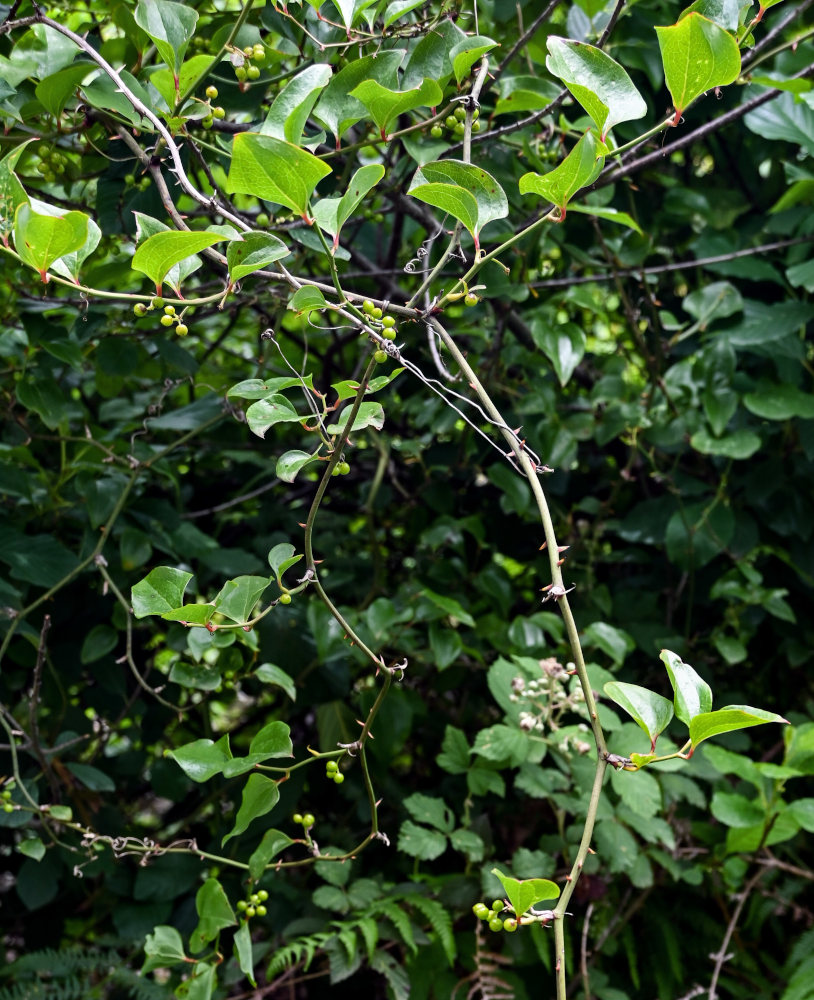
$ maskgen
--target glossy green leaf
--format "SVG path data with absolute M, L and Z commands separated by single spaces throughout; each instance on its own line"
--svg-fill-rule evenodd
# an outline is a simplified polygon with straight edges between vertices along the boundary
M 359 431 L 367 427 L 372 427 L 377 430 L 381 430 L 384 425 L 384 410 L 380 402 L 362 402 L 351 426 L 351 433 Z M 349 404 L 343 409 L 335 423 L 329 424 L 326 428 L 327 434 L 336 435 L 342 433 L 347 425 L 353 406 Z
M 155 927 L 153 931 L 147 935 L 144 946 L 146 960 L 141 970 L 142 974 L 160 968 L 171 966 L 186 961 L 186 957 L 181 936 L 175 927 L 160 925 Z
M 292 701 L 296 700 L 296 688 L 295 683 L 291 676 L 279 667 L 270 663 L 262 663 L 254 672 L 254 676 L 265 684 L 277 686 L 283 689 L 286 694 Z
M 239 967 L 254 988 L 257 984 L 254 975 L 254 968 L 250 924 L 249 920 L 243 920 L 233 939 L 234 954 Z
M 492 175 L 480 167 L 453 158 L 424 164 L 415 174 L 407 193 L 418 199 L 449 214 L 462 223 L 472 236 L 477 250 L 479 246 L 479 235 L 484 226 L 490 222 L 504 218 L 508 215 L 508 201 L 502 188 Z
M 185 60 L 181 66 L 177 78 L 178 86 L 176 90 L 176 75 L 171 69 L 159 68 L 150 74 L 150 82 L 159 92 L 166 102 L 168 109 L 175 110 L 178 93 L 183 93 L 207 70 L 211 63 L 211 55 L 200 54 Z M 206 113 L 206 107 L 201 104 L 192 104 L 186 103 L 184 110 L 185 117 L 203 117 Z
M 471 35 L 462 40 L 450 50 L 449 56 L 452 61 L 453 70 L 458 86 L 469 74 L 474 64 L 484 55 L 496 47 L 498 43 L 489 37 L 477 35 Z
M 53 264 L 51 268 L 54 272 L 79 284 L 79 278 L 80 270 L 84 262 L 97 248 L 101 240 L 102 232 L 100 228 L 92 218 L 87 219 L 87 235 L 83 244 L 74 251 L 60 256 Z M 37 203 L 35 199 L 32 204 L 37 208 Z
M 421 587 L 421 595 L 426 598 L 433 604 L 445 613 L 463 624 L 473 628 L 475 627 L 475 620 L 463 607 L 457 600 L 449 595 L 444 594 L 440 594 L 426 587 Z
M 276 96 L 263 124 L 260 126 L 259 133 L 284 140 L 297 146 L 301 145 L 305 125 L 317 100 L 331 79 L 332 69 L 329 64 L 317 63 L 307 67 L 289 80 Z
M 515 916 L 518 920 L 537 902 L 557 899 L 560 894 L 560 889 L 553 881 L 542 878 L 519 880 L 503 874 L 499 869 L 494 868 L 490 871 L 501 881 L 507 897 L 514 910 Z
M 228 193 L 245 193 L 291 209 L 307 219 L 311 194 L 319 181 L 332 172 L 330 166 L 300 147 L 272 136 L 246 132 L 236 136 L 233 143 L 232 156 L 226 187 Z
M 573 323 L 553 324 L 542 317 L 535 317 L 530 325 L 532 336 L 535 343 L 551 362 L 561 386 L 565 386 L 568 382 L 585 354 L 586 344 L 586 336 L 580 327 Z
M 216 878 L 211 877 L 206 880 L 196 894 L 196 908 L 199 919 L 198 926 L 190 936 L 190 952 L 194 954 L 200 952 L 207 943 L 214 940 L 224 928 L 235 925 L 237 921 L 222 886 Z
M 399 86 L 397 71 L 403 57 L 403 50 L 385 50 L 374 56 L 367 56 L 352 61 L 331 78 L 314 110 L 314 118 L 321 123 L 334 134 L 338 146 L 342 135 L 354 124 L 368 115 L 365 106 L 357 99 L 350 96 L 353 89 L 365 80 L 374 80 L 384 87 L 393 90 Z
M 271 759 L 292 757 L 293 751 L 289 726 L 281 721 L 276 720 L 265 725 L 255 736 L 250 743 L 247 757 L 233 758 L 224 764 L 223 773 L 225 777 L 234 777 L 253 769 L 256 765 Z
M 36 212 L 27 201 L 19 204 L 16 210 L 13 237 L 15 249 L 23 261 L 38 271 L 43 281 L 47 281 L 47 271 L 57 259 L 82 247 L 87 240 L 89 216 L 80 211 L 71 211 L 61 215 L 46 215 Z
M 704 454 L 718 455 L 737 460 L 745 460 L 750 458 L 761 448 L 761 438 L 753 432 L 741 429 L 732 432 L 723 437 L 713 438 L 704 427 L 691 436 L 690 443 L 695 450 Z
M 110 776 L 98 768 L 88 764 L 77 762 L 68 762 L 65 767 L 89 790 L 108 793 L 116 791 L 116 784 Z
M 178 292 L 184 279 L 200 268 L 202 262 L 200 257 L 194 254 L 184 258 L 170 268 L 163 280 Z M 137 235 L 137 242 L 140 244 L 156 234 L 174 232 L 171 228 L 157 219 L 136 210 L 133 214 L 136 221 Z M 208 231 L 213 233 L 217 230 L 215 226 Z
M 133 256 L 131 264 L 132 268 L 143 273 L 155 283 L 156 289 L 160 295 L 162 284 L 171 268 L 199 251 L 212 246 L 226 238 L 216 233 L 168 230 L 164 232 L 158 232 L 139 244 Z
M 313 311 L 318 311 L 326 308 L 327 304 L 323 294 L 320 289 L 307 285 L 298 289 L 290 299 L 288 303 L 288 308 L 299 314 L 305 313 L 309 315 Z
M 276 461 L 275 472 L 276 476 L 284 482 L 294 482 L 298 473 L 307 465 L 317 460 L 319 456 L 299 450 L 290 450 L 281 455 Z
M 383 18 L 383 26 L 386 30 L 392 24 L 405 14 L 410 12 L 421 6 L 426 0 L 392 0 L 385 10 Z
M 8 237 L 13 228 L 16 211 L 19 205 L 30 202 L 22 184 L 14 171 L 17 164 L 26 147 L 37 139 L 32 138 L 24 141 L 10 150 L 7 155 L 0 160 L 0 236 L 4 245 L 8 246 Z
M 370 191 L 377 185 L 384 175 L 386 169 L 380 164 L 369 164 L 359 168 L 352 177 L 345 193 L 341 198 L 328 198 L 320 200 L 314 208 L 314 217 L 318 225 L 334 238 L 334 247 L 338 246 L 339 234 L 343 226 Z
M 270 583 L 269 577 L 247 576 L 240 576 L 232 580 L 227 581 L 215 599 L 215 611 L 237 623 L 243 624 L 250 618 L 251 612 Z
M 212 604 L 188 604 L 163 613 L 161 617 L 166 620 L 173 621 L 177 621 L 188 624 L 201 625 L 206 625 L 211 619 L 216 607 Z
M 295 554 L 295 548 L 291 543 L 283 542 L 276 545 L 268 552 L 268 561 L 274 575 L 279 584 L 283 573 L 292 566 L 302 559 L 302 554 Z
M 77 62 L 46 77 L 39 82 L 34 90 L 37 98 L 50 114 L 59 117 L 68 101 L 74 94 L 81 81 L 97 68 L 94 62 Z
M 104 73 L 81 87 L 82 91 L 88 103 L 93 107 L 114 112 L 136 127 L 146 122 L 141 113 L 134 109 L 130 101 L 120 90 L 117 83 Z M 126 70 L 122 69 L 118 72 L 122 80 L 131 92 L 148 108 L 152 105 L 150 95 L 136 78 Z
M 588 131 L 580 139 L 576 145 L 561 163 L 547 174 L 527 173 L 520 178 L 519 189 L 521 194 L 534 193 L 550 201 L 560 210 L 561 220 L 565 217 L 566 207 L 569 201 L 580 189 L 593 182 L 604 164 L 604 154 L 608 152 L 605 144 L 598 140 L 592 131 Z
M 696 0 L 690 6 L 683 11 L 679 17 L 679 21 L 691 13 L 695 12 L 717 23 L 726 30 L 736 33 L 740 25 L 740 13 L 741 5 L 739 0 Z
M 476 736 L 472 751 L 476 755 L 494 762 L 508 762 L 508 766 L 517 767 L 526 759 L 529 750 L 528 735 L 517 727 L 503 724 L 497 724 L 480 730 Z
M 640 235 L 644 235 L 642 229 L 629 213 L 609 207 L 602 207 L 590 204 L 571 204 L 570 211 L 592 216 L 606 221 L 613 222 L 631 229 Z
M 772 722 L 788 724 L 788 720 L 775 713 L 747 706 L 733 705 L 716 711 L 701 714 L 694 717 L 690 724 L 690 738 L 694 748 L 707 739 L 723 733 Z
M 306 419 L 297 412 L 291 402 L 284 396 L 280 394 L 274 394 L 252 404 L 246 411 L 247 422 L 252 432 L 263 438 L 269 428 L 279 423 L 299 422 Z
M 260 379 L 252 379 L 244 380 L 230 388 L 227 393 L 227 397 L 231 399 L 235 398 L 251 400 L 257 400 L 268 397 L 292 387 L 305 385 L 313 389 L 311 374 L 302 377 L 294 376 L 273 377 L 264 380 Z
M 684 663 L 678 655 L 665 649 L 660 652 L 660 658 L 665 665 L 674 691 L 674 703 L 676 717 L 689 726 L 692 719 L 697 715 L 710 712 L 712 707 L 712 692 L 709 686 L 690 665 Z
M 655 748 L 656 739 L 673 718 L 673 705 L 664 697 L 643 687 L 627 683 L 612 681 L 604 685 L 604 693 L 628 713 L 647 734 L 651 742 L 651 750 Z
M 769 420 L 785 421 L 793 418 L 808 419 L 814 418 L 814 396 L 809 392 L 803 391 L 787 382 L 765 386 L 754 392 L 748 393 L 743 397 L 744 406 L 752 413 L 759 417 Z
M 546 63 L 549 72 L 560 79 L 593 120 L 603 141 L 611 129 L 618 123 L 642 118 L 647 112 L 647 106 L 626 71 L 614 60 L 600 49 L 586 43 L 551 35 L 546 42 L 549 54 Z
M 217 965 L 205 962 L 200 962 L 194 966 L 192 976 L 184 983 L 185 989 L 184 1000 L 212 1000 L 217 981 Z
M 181 606 L 185 589 L 194 574 L 170 567 L 157 567 L 131 588 L 131 602 L 134 616 L 139 619 L 152 614 L 160 614 L 177 609 Z
M 283 241 L 271 234 L 256 232 L 246 233 L 242 239 L 231 240 L 227 249 L 227 263 L 229 270 L 230 281 L 234 284 L 247 275 L 289 255 L 290 252 Z
M 204 663 L 188 663 L 180 660 L 173 663 L 169 676 L 170 681 L 184 687 L 201 691 L 214 691 L 220 687 L 223 679 L 221 670 L 216 666 L 210 666 Z
M 230 839 L 243 833 L 254 820 L 270 812 L 279 800 L 280 795 L 277 783 L 271 779 L 261 774 L 251 774 L 243 790 L 241 805 L 236 817 L 235 823 L 231 831 L 225 835 L 222 841 L 222 846 L 226 844 Z
M 661 52 L 666 82 L 674 104 L 676 124 L 687 107 L 705 91 L 732 83 L 739 76 L 741 64 L 740 52 L 736 39 L 716 23 L 693 11 L 673 26 L 655 28 Z
M 18 843 L 16 848 L 19 853 L 36 861 L 41 861 L 46 852 L 45 846 L 38 836 L 22 840 Z
M 198 20 L 198 13 L 193 7 L 168 0 L 139 0 L 134 16 L 136 23 L 149 35 L 166 65 L 177 75 Z
M 419 86 L 411 90 L 395 91 L 385 87 L 374 79 L 364 81 L 355 87 L 350 96 L 360 101 L 369 111 L 380 132 L 381 138 L 386 138 L 387 125 L 399 115 L 420 107 L 434 107 L 440 103 L 443 98 L 443 94 L 438 84 L 433 79 L 424 79 Z
M 228 734 L 222 737 L 216 742 L 209 739 L 200 739 L 177 748 L 165 751 L 165 755 L 175 760 L 190 779 L 199 783 L 207 781 L 216 774 L 221 773 L 225 764 L 232 759 Z
M 249 858 L 249 874 L 255 881 L 260 879 L 266 867 L 275 856 L 294 842 L 287 834 L 275 829 L 270 829 L 265 831 L 261 842 Z

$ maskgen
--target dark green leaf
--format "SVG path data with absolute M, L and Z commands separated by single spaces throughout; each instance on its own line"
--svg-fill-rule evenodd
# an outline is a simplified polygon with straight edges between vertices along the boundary
M 266 814 L 273 809 L 279 799 L 279 790 L 276 782 L 260 774 L 251 774 L 244 788 L 241 806 L 237 814 L 234 826 L 230 832 L 223 837 L 222 845 L 232 838 L 243 833 L 254 820 Z

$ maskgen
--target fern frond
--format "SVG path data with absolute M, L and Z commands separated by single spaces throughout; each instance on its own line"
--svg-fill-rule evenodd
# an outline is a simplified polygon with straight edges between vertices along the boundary
M 379 915 L 387 918 L 394 926 L 404 942 L 413 953 L 417 951 L 412 928 L 409 918 L 405 911 L 392 899 L 377 900 L 366 912 L 366 915 L 374 916 Z
M 457 952 L 453 932 L 452 921 L 447 911 L 439 901 L 416 894 L 411 894 L 405 897 L 405 902 L 421 913 L 430 924 L 432 929 L 437 936 L 442 946 L 450 966 L 454 965 Z

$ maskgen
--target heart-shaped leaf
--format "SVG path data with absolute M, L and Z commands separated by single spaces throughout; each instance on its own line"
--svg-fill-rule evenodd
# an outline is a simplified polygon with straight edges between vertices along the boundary
M 674 692 L 675 715 L 688 726 L 694 717 L 703 713 L 710 713 L 712 706 L 712 692 L 709 686 L 690 665 L 683 662 L 678 655 L 665 649 L 661 651 L 660 657 L 666 667 Z
M 209 739 L 200 739 L 172 750 L 165 751 L 165 755 L 175 760 L 190 779 L 199 783 L 207 781 L 216 774 L 221 773 L 226 763 L 232 759 L 228 733 L 215 742 Z
M 302 559 L 302 554 L 295 554 L 295 547 L 290 543 L 284 542 L 276 545 L 268 552 L 268 561 L 277 582 L 281 584 L 281 577 L 286 570 Z
M 340 198 L 328 198 L 320 200 L 314 208 L 314 218 L 320 227 L 334 237 L 334 247 L 338 246 L 339 234 L 343 225 L 370 191 L 384 177 L 385 169 L 381 164 L 369 164 L 358 169 L 352 178 L 344 195 Z
M 240 624 L 247 622 L 252 610 L 271 581 L 268 577 L 246 576 L 241 576 L 231 580 L 227 581 L 215 600 L 215 608 L 216 612 Z
M 288 308 L 299 314 L 305 313 L 310 316 L 311 311 L 318 311 L 324 309 L 327 304 L 323 294 L 320 289 L 310 286 L 303 286 L 293 294 L 288 303 Z
M 706 739 L 727 732 L 772 722 L 788 724 L 788 720 L 775 713 L 743 705 L 732 705 L 716 711 L 696 715 L 690 722 L 690 737 L 693 749 Z
M 544 175 L 529 172 L 520 178 L 519 189 L 521 194 L 535 193 L 552 202 L 560 211 L 560 222 L 564 219 L 568 202 L 580 189 L 593 182 L 604 164 L 604 156 L 608 151 L 606 145 L 597 138 L 592 131 L 588 131 L 580 139 L 576 145 L 566 157 L 555 169 Z
M 193 7 L 167 0 L 139 0 L 134 16 L 136 22 L 154 42 L 162 59 L 177 77 L 185 52 L 194 33 L 198 18 L 198 13 Z
M 297 146 L 301 144 L 305 124 L 317 100 L 329 82 L 332 74 L 332 67 L 328 64 L 318 63 L 307 67 L 292 78 L 278 93 L 259 132 L 287 141 Z
M 170 612 L 181 606 L 185 589 L 194 574 L 171 567 L 157 567 L 131 588 L 131 601 L 134 617 L 142 618 L 148 615 Z
M 305 384 L 312 389 L 312 378 L 309 374 L 303 377 L 292 376 L 273 377 L 265 380 L 257 379 L 250 379 L 242 381 L 229 389 L 226 397 L 252 400 L 262 399 L 291 387 Z
M 408 190 L 408 194 L 449 214 L 462 223 L 472 236 L 477 250 L 479 247 L 479 235 L 483 227 L 489 222 L 504 218 L 508 215 L 508 202 L 504 191 L 494 177 L 480 167 L 453 158 L 424 164 L 415 174 Z
M 667 86 L 675 108 L 674 124 L 678 123 L 683 112 L 694 100 L 707 90 L 732 83 L 738 77 L 741 67 L 740 51 L 735 37 L 713 21 L 693 11 L 673 26 L 655 27 L 661 52 Z
M 144 946 L 146 960 L 141 970 L 142 974 L 159 968 L 163 968 L 186 961 L 186 957 L 181 936 L 175 928 L 170 926 L 161 925 L 155 927 L 153 931 L 147 935 Z
M 459 86 L 464 78 L 469 75 L 472 67 L 482 56 L 496 47 L 498 43 L 486 36 L 473 35 L 466 38 L 454 46 L 449 52 L 449 57 L 452 61 L 454 75 Z
M 378 430 L 382 429 L 385 417 L 382 405 L 376 402 L 362 402 L 352 424 L 351 432 L 356 432 L 366 427 L 371 426 Z M 345 429 L 353 406 L 349 405 L 342 412 L 336 422 L 328 425 L 326 429 L 328 434 L 334 435 L 339 434 Z
M 226 844 L 231 838 L 239 835 L 246 830 L 252 821 L 268 813 L 278 802 L 280 795 L 277 783 L 264 775 L 251 774 L 244 788 L 241 805 L 238 811 L 233 828 L 222 840 L 222 846 Z
M 398 87 L 397 70 L 403 58 L 403 50 L 385 50 L 374 56 L 368 56 L 352 61 L 332 77 L 314 110 L 314 118 L 332 132 L 336 138 L 337 149 L 341 137 L 347 129 L 366 116 L 366 107 L 357 99 L 349 96 L 353 89 L 365 80 L 373 79 L 386 88 L 393 89 Z
M 298 213 L 309 222 L 308 209 L 311 195 L 318 182 L 332 171 L 330 166 L 300 147 L 272 136 L 246 132 L 236 136 L 233 143 L 232 156 L 226 187 L 228 193 L 246 193 L 286 207 Z
M 386 139 L 387 124 L 399 115 L 419 107 L 436 107 L 444 97 L 438 83 L 426 77 L 417 88 L 405 91 L 396 91 L 388 89 L 375 80 L 366 80 L 355 87 L 350 96 L 360 101 L 367 109 L 379 129 L 382 139 Z
M 46 215 L 36 212 L 28 202 L 21 202 L 16 209 L 13 238 L 15 248 L 21 259 L 39 272 L 44 283 L 48 280 L 46 272 L 57 259 L 82 247 L 87 240 L 89 216 L 80 211 L 71 211 L 61 215 Z
M 288 725 L 280 721 L 274 721 L 263 727 L 255 736 L 250 743 L 248 755 L 244 757 L 234 758 L 224 763 L 222 771 L 225 777 L 233 777 L 251 770 L 258 764 L 264 763 L 267 759 L 289 757 L 293 756 L 293 749 Z
M 265 868 L 272 858 L 294 842 L 290 837 L 281 831 L 274 829 L 270 829 L 265 832 L 260 843 L 250 857 L 248 862 L 250 875 L 255 881 L 260 879 Z
M 292 403 L 284 396 L 280 394 L 275 394 L 251 404 L 246 412 L 247 422 L 252 432 L 263 438 L 268 429 L 278 423 L 295 422 L 305 420 L 295 409 Z
M 514 910 L 517 921 L 526 913 L 533 904 L 540 901 L 557 899 L 560 894 L 560 888 L 552 881 L 547 879 L 539 878 L 520 880 L 505 875 L 496 868 L 492 868 L 491 873 L 497 877 L 503 885 L 506 895 Z
M 162 284 L 169 271 L 177 264 L 200 251 L 226 239 L 220 233 L 166 230 L 155 234 L 139 244 L 130 263 L 132 268 L 143 273 L 154 281 L 158 293 L 160 294 Z
M 13 228 L 16 211 L 19 205 L 30 202 L 28 196 L 14 169 L 20 157 L 27 146 L 36 140 L 32 138 L 26 140 L 10 150 L 8 154 L 0 160 L 0 236 L 7 247 L 9 234 Z
M 206 944 L 211 941 L 226 927 L 235 925 L 237 921 L 224 890 L 216 878 L 210 877 L 204 883 L 196 894 L 196 907 L 199 918 L 198 926 L 190 936 L 190 952 L 194 954 L 201 951 Z
M 605 694 L 628 713 L 649 736 L 651 743 L 651 751 L 655 749 L 655 743 L 660 733 L 666 728 L 673 716 L 673 706 L 670 701 L 658 694 L 640 686 L 622 682 L 611 681 L 604 685 Z
M 256 232 L 246 233 L 243 238 L 231 241 L 227 249 L 227 259 L 230 281 L 232 285 L 247 275 L 289 255 L 290 252 L 282 240 L 271 234 Z
M 561 386 L 565 386 L 585 354 L 586 335 L 576 323 L 552 324 L 537 316 L 532 322 L 531 327 L 532 337 L 535 343 L 551 361 Z
M 286 452 L 277 459 L 275 470 L 275 475 L 281 480 L 285 482 L 294 482 L 299 471 L 307 465 L 317 459 L 317 455 L 295 449 Z
M 647 113 L 647 106 L 626 71 L 614 60 L 600 49 L 586 43 L 550 35 L 546 42 L 549 53 L 546 65 L 552 75 L 559 77 L 595 123 L 603 141 L 610 130 L 618 123 L 641 118 Z

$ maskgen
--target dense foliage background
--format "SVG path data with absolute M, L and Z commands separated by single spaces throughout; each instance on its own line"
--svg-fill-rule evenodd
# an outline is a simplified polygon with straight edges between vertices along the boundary
M 674 3 L 413 2 L 197 3 L 187 46 L 158 44 L 173 4 L 60 2 L 43 13 L 87 41 L 87 49 L 42 22 L 28 2 L 0 8 L 0 232 L 8 248 L 20 190 L 60 212 L 90 212 L 101 237 L 85 261 L 64 258 L 47 284 L 9 248 L 0 283 L 2 712 L 5 795 L 0 998 L 297 996 L 534 997 L 554 995 L 551 928 L 492 936 L 470 909 L 502 894 L 491 869 L 564 883 L 583 830 L 596 753 L 556 600 L 540 603 L 551 573 L 533 497 L 451 357 L 406 302 L 447 245 L 451 220 L 407 192 L 419 164 L 463 155 L 454 100 L 481 85 L 470 156 L 506 190 L 510 212 L 482 230 L 487 251 L 542 215 L 548 205 L 518 190 L 522 174 L 550 172 L 591 122 L 545 67 L 550 34 L 599 44 L 628 70 L 647 105 L 647 117 L 615 126 L 612 142 L 623 145 L 672 114 L 654 27 L 676 22 Z M 814 997 L 814 915 L 810 903 L 814 754 L 811 648 L 814 644 L 814 401 L 812 381 L 814 122 L 810 1 L 755 7 L 701 0 L 693 6 L 744 42 L 738 81 L 697 100 L 678 124 L 614 161 L 569 206 L 565 222 L 540 225 L 477 274 L 474 306 L 446 300 L 440 316 L 507 420 L 542 460 L 568 587 L 611 752 L 646 751 L 649 741 L 602 693 L 611 678 L 670 692 L 659 650 L 675 650 L 711 684 L 718 704 L 759 705 L 791 722 L 724 736 L 683 760 L 607 774 L 591 856 L 570 902 L 566 944 L 571 992 L 599 998 Z M 211 602 L 231 578 L 269 576 L 268 552 L 284 542 L 303 553 L 303 529 L 324 465 L 307 463 L 293 480 L 274 463 L 287 449 L 314 449 L 317 436 L 296 420 L 253 434 L 244 416 L 252 398 L 226 392 L 243 380 L 307 377 L 332 406 L 337 384 L 361 378 L 371 345 L 344 313 L 295 300 L 286 275 L 318 283 L 335 306 L 327 247 L 298 214 L 229 181 L 233 136 L 266 121 L 265 131 L 309 148 L 331 168 L 318 197 L 342 196 L 358 166 L 381 163 L 385 171 L 342 227 L 335 259 L 343 291 L 392 307 L 402 358 L 379 365 L 384 424 L 353 433 L 312 528 L 321 582 L 350 625 L 387 665 L 409 661 L 377 710 L 365 759 L 343 754 L 340 785 L 320 761 L 291 771 L 272 810 L 232 838 L 246 776 L 197 780 L 166 753 L 229 733 L 235 757 L 272 721 L 289 725 L 297 762 L 355 741 L 383 683 L 294 565 L 260 602 L 271 611 L 250 630 L 198 628 L 132 613 L 131 588 L 159 565 L 193 573 L 185 601 Z M 133 315 L 155 289 L 133 266 L 135 243 L 164 227 L 206 229 L 229 220 L 185 193 L 165 143 L 91 58 L 90 48 L 118 69 L 174 134 L 190 182 L 247 223 L 281 238 L 291 255 L 229 288 L 223 255 L 188 257 L 179 277 L 187 336 L 159 308 Z M 153 961 L 141 976 L 146 936 L 172 926 L 187 945 L 204 908 L 223 963 L 190 980 L 191 964 Z M 269 827 L 284 833 L 276 859 L 287 864 L 353 850 L 370 832 L 370 786 L 379 800 L 377 837 L 353 861 L 270 867 L 249 887 L 244 868 Z M 348 92 L 373 77 L 402 92 L 435 81 L 444 99 L 397 109 L 380 138 L 377 114 Z M 473 260 L 473 241 L 463 233 L 463 260 L 451 258 L 418 305 L 449 292 Z M 260 888 L 269 895 L 233 953 L 234 907 Z M 191 102 L 174 107 L 172 51 Z M 293 814 L 314 815 L 308 835 Z M 307 414 L 299 388 L 286 397 Z

